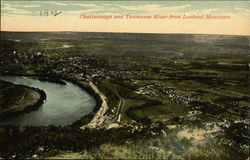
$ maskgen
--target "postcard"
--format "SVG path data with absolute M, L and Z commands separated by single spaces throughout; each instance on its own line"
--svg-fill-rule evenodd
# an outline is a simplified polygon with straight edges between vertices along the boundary
M 250 45 L 250 1 L 209 1 L 181 0 L 169 1 L 165 0 L 157 1 L 146 0 L 134 1 L 122 1 L 104 0 L 94 1 L 88 0 L 80 1 L 42 0 L 38 1 L 18 0 L 2 0 L 1 5 L 0 89 L 0 159 L 156 159 L 179 160 L 249 160 L 249 102 L 250 98 L 249 89 Z

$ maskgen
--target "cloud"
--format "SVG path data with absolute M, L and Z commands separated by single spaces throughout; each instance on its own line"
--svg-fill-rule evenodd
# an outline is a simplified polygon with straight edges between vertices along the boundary
M 13 5 L 16 7 L 30 8 L 36 8 L 41 6 L 39 5 Z
M 244 8 L 236 8 L 234 9 L 238 11 L 239 12 L 235 14 L 238 18 L 247 17 L 249 20 L 250 16 L 250 9 Z
M 69 4 L 64 3 L 54 2 L 51 3 L 59 6 L 67 6 Z
M 204 14 L 208 14 L 221 10 L 217 8 L 209 8 L 211 9 L 206 9 L 199 11 L 200 13 Z
M 94 8 L 92 9 L 79 10 L 71 11 L 66 11 L 67 14 L 73 15 L 77 14 L 80 15 L 82 13 L 88 13 L 93 12 L 100 11 L 100 9 Z
M 151 9 L 151 10 L 155 8 L 159 8 L 161 6 L 159 5 L 147 5 L 133 6 L 129 6 L 119 5 L 115 5 L 118 7 L 122 9 L 134 11 L 140 11 L 147 10 Z
M 169 10 L 170 11 L 174 11 L 188 8 L 192 6 L 193 5 L 188 4 L 190 5 L 186 5 L 171 7 L 164 7 L 163 9 Z
M 209 9 L 197 10 L 193 10 L 185 12 L 183 12 L 183 14 L 188 15 L 204 15 L 211 14 L 215 12 L 220 11 L 220 9 L 216 8 L 207 8 Z
M 250 12 L 250 9 L 242 8 L 235 8 L 236 10 L 244 12 Z
M 14 8 L 9 4 L 5 4 L 5 7 L 2 8 L 3 11 L 5 11 L 9 12 L 7 15 L 10 13 L 11 14 L 28 14 L 33 13 L 29 11 L 24 9 L 20 9 Z
M 190 7 L 192 6 L 190 4 L 186 5 L 179 6 L 165 7 L 164 7 L 160 5 L 153 4 L 149 4 L 147 5 L 133 6 L 117 5 L 116 6 L 123 9 L 133 11 L 143 11 L 150 12 L 165 11 L 175 11 L 183 9 Z
M 58 2 L 49 1 L 44 2 L 42 3 L 53 4 L 59 6 L 68 6 L 70 4 Z
M 71 5 L 85 7 L 88 9 L 84 9 L 73 11 L 68 11 L 67 13 L 73 14 L 78 13 L 83 13 L 98 12 L 103 14 L 104 13 L 113 11 L 122 10 L 120 9 L 115 6 L 107 6 L 103 4 L 104 6 L 92 4 L 82 4 L 82 3 L 80 4 L 76 3 Z
M 112 4 L 106 3 L 102 4 L 105 6 L 112 6 Z
M 86 7 L 96 7 L 96 5 L 94 4 L 83 4 L 75 3 L 77 4 L 72 4 L 72 5 Z

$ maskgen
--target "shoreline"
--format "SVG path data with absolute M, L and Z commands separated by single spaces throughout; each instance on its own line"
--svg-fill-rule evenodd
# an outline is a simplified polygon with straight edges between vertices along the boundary
M 103 116 L 106 112 L 108 108 L 107 101 L 106 103 L 106 98 L 98 89 L 92 82 L 71 79 L 67 78 L 63 78 L 59 76 L 53 75 L 54 76 L 48 75 L 50 76 L 34 74 L 36 75 L 22 74 L 10 74 L 6 73 L 8 74 L 0 74 L 0 76 L 20 76 L 33 77 L 38 79 L 38 80 L 42 79 L 42 80 L 46 79 L 50 82 L 50 80 L 56 78 L 51 83 L 57 83 L 63 85 L 61 80 L 65 80 L 70 82 L 79 87 L 85 91 L 92 96 L 95 100 L 96 104 L 92 111 L 88 114 L 82 117 L 78 120 L 67 126 L 78 127 L 78 125 L 81 129 L 88 128 L 96 128 L 94 127 L 101 128 L 102 121 L 100 121 L 101 117 L 99 116 Z M 43 102 L 46 98 L 46 94 L 45 92 L 41 90 L 41 94 L 40 92 L 38 93 L 42 96 L 41 97 L 37 102 L 36 104 L 31 107 L 26 107 L 28 108 L 17 113 L 20 114 L 25 113 L 37 108 L 42 105 Z M 2 117 L 6 117 L 4 119 L 8 117 L 10 115 L 2 116 L 2 114 L 0 120 L 2 120 Z M 27 86 L 25 87 L 27 87 L 35 89 L 40 90 L 40 89 Z M 18 114 L 11 114 L 10 116 L 13 116 Z M 105 107 L 104 108 L 104 109 L 101 108 Z
M 76 126 L 81 128 L 79 129 L 84 129 L 85 127 L 83 126 L 88 126 L 93 120 L 97 115 L 98 111 L 99 112 L 103 105 L 103 103 L 107 103 L 106 100 L 101 97 L 99 93 L 103 94 L 100 92 L 95 92 L 99 89 L 96 90 L 91 84 L 94 84 L 91 82 L 89 82 L 81 80 L 76 80 L 61 78 L 68 81 L 76 85 L 91 95 L 95 100 L 96 104 L 92 111 L 87 115 L 83 116 L 81 119 L 76 121 L 71 124 L 71 126 Z M 87 120 L 87 124 L 86 122 Z
M 106 99 L 107 97 L 101 92 L 100 91 L 94 83 L 90 81 L 88 85 L 89 85 L 89 86 L 92 90 L 97 97 L 98 95 L 98 99 L 101 103 L 99 104 L 99 108 L 98 110 L 91 121 L 87 124 L 80 127 L 80 129 L 91 128 L 105 128 L 105 118 L 104 114 L 106 113 L 108 109 L 108 105 Z
M 1 113 L 0 114 L 0 118 L 1 116 L 0 120 L 2 120 L 15 116 L 25 113 L 29 112 L 38 108 L 42 106 L 41 105 L 45 102 L 43 101 L 46 100 L 46 93 L 42 90 L 41 89 L 28 86 L 15 84 L 7 81 L 1 80 L 0 81 L 4 81 L 3 82 L 11 84 L 15 86 L 20 86 L 25 88 L 30 89 L 40 94 L 40 98 L 37 100 L 35 104 L 31 105 L 27 105 L 24 109 L 12 112 L 7 112 L 9 111 Z

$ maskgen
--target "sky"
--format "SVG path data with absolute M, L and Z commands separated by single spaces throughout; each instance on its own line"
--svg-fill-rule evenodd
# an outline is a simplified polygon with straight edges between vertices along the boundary
M 11 1 L 1 0 L 1 31 L 68 31 L 91 32 L 121 32 L 144 33 L 182 33 L 205 34 L 245 35 L 250 35 L 250 1 L 177 1 L 106 1 L 23 1 Z M 150 19 L 126 18 L 126 15 L 135 16 L 150 16 L 154 17 L 156 15 L 164 16 L 167 18 L 161 19 Z M 112 16 L 112 19 L 95 18 L 89 19 L 80 17 L 80 15 L 91 16 Z M 207 19 L 207 15 L 228 18 Z M 185 17 L 190 17 L 194 16 L 199 17 L 205 16 L 202 19 L 182 18 Z M 124 16 L 117 19 L 113 18 L 116 16 Z

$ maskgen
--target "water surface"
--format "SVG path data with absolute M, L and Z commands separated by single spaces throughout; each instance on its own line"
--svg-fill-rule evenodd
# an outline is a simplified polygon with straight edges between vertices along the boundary
M 38 88 L 42 90 L 46 93 L 46 101 L 37 109 L 33 111 L 19 115 L 20 116 L 13 117 L 0 122 L 2 124 L 10 124 L 23 125 L 44 126 L 53 125 L 57 126 L 62 125 L 62 126 L 71 124 L 76 121 L 80 119 L 84 116 L 90 113 L 94 108 L 96 104 L 95 99 L 88 93 L 76 85 L 66 81 L 67 85 L 62 85 L 54 83 L 44 81 L 40 81 L 36 79 L 30 77 L 12 76 L 0 76 L 0 79 L 14 83 L 28 86 Z

